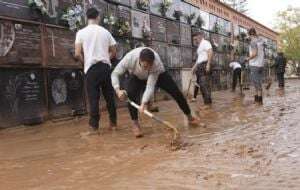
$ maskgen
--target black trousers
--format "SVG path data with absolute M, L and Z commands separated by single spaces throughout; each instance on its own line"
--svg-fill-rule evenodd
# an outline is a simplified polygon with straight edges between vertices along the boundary
M 285 85 L 284 73 L 282 72 L 278 73 L 277 74 L 278 83 L 279 87 L 284 87 Z
M 186 115 L 190 115 L 191 111 L 189 106 L 184 96 L 170 75 L 166 72 L 159 74 L 159 76 L 156 85 L 157 87 L 162 89 L 172 96 L 175 100 L 180 108 L 184 113 Z M 129 99 L 133 101 L 138 104 L 140 104 L 140 96 L 144 89 L 145 89 L 146 83 L 148 81 L 138 79 L 135 75 L 131 75 L 129 80 L 128 87 L 127 91 Z M 128 106 L 132 121 L 133 120 L 138 120 L 138 110 L 130 105 L 129 103 Z
M 109 65 L 100 62 L 92 66 L 91 67 L 88 71 L 86 75 L 86 82 L 87 92 L 90 109 L 90 114 L 89 125 L 94 128 L 99 128 L 100 113 L 99 112 L 100 94 L 102 90 L 103 95 L 106 102 L 107 110 L 108 110 L 111 123 L 116 124 L 117 119 L 114 90 L 112 86 L 111 79 L 111 69 Z
M 196 99 L 199 91 L 199 87 L 197 86 L 195 86 L 194 89 L 194 98 Z M 196 79 L 197 77 L 196 81 L 198 82 L 199 78 L 198 80 L 198 75 L 196 75 Z
M 212 103 L 211 92 L 211 72 L 206 72 L 206 68 L 207 62 L 206 62 L 199 64 L 197 67 L 196 76 L 197 74 L 197 82 L 200 87 L 200 89 L 204 102 L 204 104 L 210 104 Z
M 241 86 L 241 68 L 238 68 L 234 70 L 233 73 L 233 79 L 232 86 L 232 90 L 235 91 L 237 83 L 238 81 Z

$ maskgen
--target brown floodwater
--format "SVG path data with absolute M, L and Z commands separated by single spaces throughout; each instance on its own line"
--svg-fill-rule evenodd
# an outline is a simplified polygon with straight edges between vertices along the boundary
M 195 112 L 207 126 L 190 128 L 186 126 L 186 120 L 173 101 L 159 102 L 160 111 L 157 115 L 169 121 L 178 127 L 185 145 L 182 149 L 175 151 L 170 151 L 168 133 L 162 126 L 144 116 L 141 117 L 145 138 L 135 139 L 131 133 L 129 115 L 126 108 L 118 110 L 119 116 L 119 130 L 111 132 L 107 130 L 107 113 L 103 113 L 101 124 L 103 128 L 100 136 L 83 137 L 79 134 L 87 130 L 87 117 L 78 118 L 70 121 L 48 122 L 40 126 L 30 127 L 19 127 L 0 131 L 0 190 L 49 190 L 78 189 L 87 190 L 100 189 L 169 190 L 193 190 L 222 189 L 239 190 L 258 189 L 267 190 L 300 189 L 300 80 L 289 80 L 285 90 L 278 90 L 274 84 L 267 97 L 265 97 L 263 107 L 253 104 L 252 91 L 246 91 L 246 96 L 242 98 L 228 91 L 216 92 L 213 95 L 214 102 L 212 108 L 203 110 L 200 95 L 197 103 L 191 104 Z

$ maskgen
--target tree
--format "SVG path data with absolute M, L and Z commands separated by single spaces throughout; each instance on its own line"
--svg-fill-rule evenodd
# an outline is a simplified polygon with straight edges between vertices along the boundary
M 278 22 L 276 28 L 279 30 L 280 34 L 279 42 L 280 46 L 280 51 L 283 51 L 288 58 L 294 60 L 300 60 L 300 8 L 295 8 L 289 7 L 289 8 L 283 11 L 278 12 Z
M 242 14 L 247 14 L 248 8 L 247 10 L 248 0 L 222 0 L 220 1 L 228 5 L 239 12 L 244 13 Z

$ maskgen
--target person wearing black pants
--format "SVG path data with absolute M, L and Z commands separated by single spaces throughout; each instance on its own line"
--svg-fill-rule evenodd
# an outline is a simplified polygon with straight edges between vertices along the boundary
M 205 35 L 206 34 L 202 31 L 194 33 L 193 36 L 193 40 L 194 44 L 198 46 L 197 51 L 197 59 L 196 63 L 193 67 L 192 70 L 192 74 L 196 74 L 197 78 L 197 82 L 200 88 L 201 93 L 204 101 L 204 104 L 208 107 L 210 107 L 212 103 L 211 90 L 211 65 L 213 54 L 212 46 L 210 42 L 204 39 Z
M 87 10 L 86 14 L 88 21 L 88 25 L 84 28 L 78 31 L 76 35 L 75 46 L 75 57 L 84 65 L 84 69 L 86 80 L 87 95 L 90 109 L 89 112 L 90 116 L 89 123 L 89 130 L 86 135 L 99 134 L 99 127 L 100 115 L 99 111 L 100 95 L 101 91 L 106 101 L 108 112 L 109 110 L 110 124 L 109 129 L 115 128 L 117 124 L 117 118 L 113 86 L 112 88 L 110 75 L 111 73 L 111 60 L 116 57 L 116 42 L 109 31 L 102 27 L 97 24 L 101 21 L 99 14 L 96 8 L 91 8 Z
M 275 67 L 277 75 L 278 84 L 279 88 L 284 88 L 285 84 L 284 78 L 286 63 L 287 61 L 283 53 L 281 52 L 279 52 L 277 57 L 275 59 L 275 64 L 272 66 Z
M 198 64 L 196 72 L 197 78 L 197 82 L 200 87 L 200 89 L 204 102 L 205 105 L 209 105 L 212 104 L 211 91 L 211 75 L 209 71 L 208 73 L 206 69 L 207 65 L 207 62 L 203 62 L 203 63 Z
M 177 103 L 180 108 L 184 113 L 186 115 L 190 115 L 191 111 L 187 102 L 180 90 L 170 75 L 165 71 L 159 75 L 156 85 L 157 87 L 162 89 L 172 96 Z M 129 80 L 129 86 L 127 90 L 128 96 L 128 98 L 137 103 L 138 104 L 140 104 L 140 95 L 143 90 L 146 86 L 147 81 L 139 79 L 137 76 L 134 75 L 133 74 Z M 138 110 L 130 105 L 129 104 L 129 109 L 132 121 L 133 120 L 138 120 Z
M 111 84 L 111 70 L 109 65 L 100 62 L 95 64 L 88 70 L 88 71 L 86 75 L 86 85 L 88 98 L 90 109 L 90 116 L 89 125 L 97 130 L 99 127 L 100 114 L 99 111 L 100 93 L 102 92 L 103 95 L 106 102 L 107 109 L 109 113 L 109 115 L 110 121 L 112 126 L 116 126 L 117 122 L 117 118 L 115 101 L 114 99 L 115 93 L 114 95 L 114 90 Z
M 146 47 L 141 47 L 130 51 L 121 61 L 114 70 L 111 76 L 112 80 L 112 84 L 115 90 L 117 95 L 121 100 L 125 100 L 127 96 L 131 100 L 140 105 L 140 111 L 141 113 L 145 110 L 148 103 L 150 102 L 155 90 L 155 87 L 160 87 L 168 93 L 174 98 L 178 105 L 188 118 L 189 124 L 195 125 L 199 121 L 191 115 L 191 111 L 188 104 L 186 100 L 174 81 L 171 77 L 165 70 L 164 66 L 159 56 L 153 49 Z M 138 110 L 129 104 L 128 106 L 131 118 L 133 121 L 133 125 L 132 129 L 134 134 L 137 138 L 143 136 L 138 119 Z M 127 91 L 120 89 L 120 78 L 127 70 L 131 75 Z M 140 100 L 140 94 L 144 90 L 141 102 Z

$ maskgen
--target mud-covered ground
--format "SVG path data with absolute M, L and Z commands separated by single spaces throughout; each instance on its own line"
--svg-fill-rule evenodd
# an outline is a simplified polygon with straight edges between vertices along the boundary
M 81 189 L 85 190 L 102 189 L 166 190 L 185 189 L 195 189 L 199 190 L 216 189 L 243 190 L 254 189 L 271 190 L 300 189 L 300 80 L 288 81 L 285 91 L 278 90 L 274 84 L 269 96 L 264 99 L 264 106 L 253 105 L 252 91 L 246 91 L 247 95 L 242 99 L 236 94 L 226 91 L 214 93 L 214 106 L 210 109 L 202 110 L 200 95 L 197 103 L 191 105 L 207 125 L 205 128 L 189 128 L 185 126 L 185 119 L 173 101 L 159 102 L 160 110 L 158 115 L 179 127 L 186 145 L 183 149 L 174 152 L 169 149 L 165 131 L 162 126 L 142 116 L 143 130 L 146 136 L 141 139 L 135 139 L 131 133 L 129 115 L 126 109 L 119 109 L 119 130 L 114 132 L 107 131 L 107 113 L 102 114 L 102 135 L 84 138 L 79 135 L 87 129 L 87 117 L 70 121 L 58 122 L 49 122 L 41 126 L 7 129 L 0 131 L 0 190 L 44 190 Z

